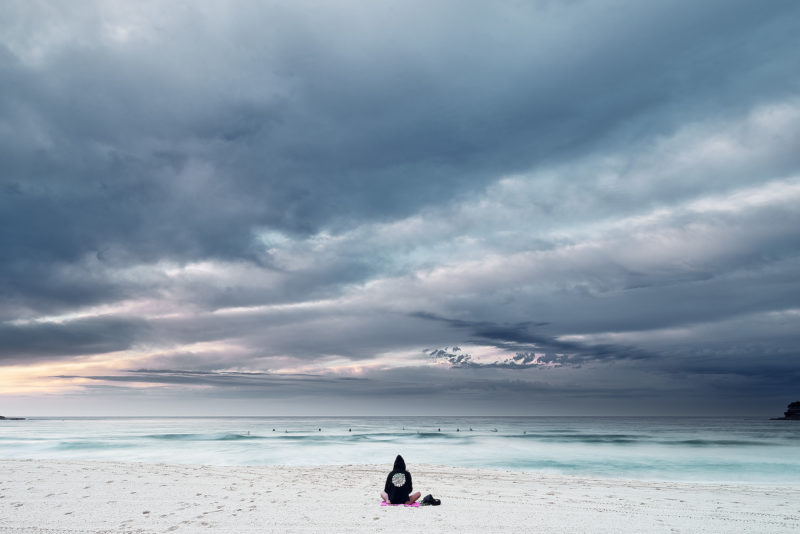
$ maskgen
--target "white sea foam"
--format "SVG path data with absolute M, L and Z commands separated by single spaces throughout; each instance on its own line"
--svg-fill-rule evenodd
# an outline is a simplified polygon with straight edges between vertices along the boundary
M 508 468 L 580 475 L 668 480 L 696 480 L 737 482 L 796 483 L 800 478 L 800 424 L 790 421 L 772 421 L 754 418 L 676 418 L 450 417 L 232 418 L 41 418 L 22 421 L 4 421 L 0 427 L 0 457 L 128 461 L 218 465 L 292 465 L 376 463 L 391 463 L 397 453 L 403 454 L 410 466 L 415 463 Z

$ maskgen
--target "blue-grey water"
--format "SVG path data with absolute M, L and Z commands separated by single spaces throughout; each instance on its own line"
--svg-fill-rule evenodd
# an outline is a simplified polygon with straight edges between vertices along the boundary
M 0 458 L 67 459 L 229 465 L 391 464 L 395 455 L 401 452 L 412 469 L 415 463 L 515 469 L 586 476 L 637 478 L 655 480 L 680 480 L 800 484 L 800 421 L 773 421 L 761 418 L 520 417 L 266 417 L 164 418 L 42 418 L 0 422 Z

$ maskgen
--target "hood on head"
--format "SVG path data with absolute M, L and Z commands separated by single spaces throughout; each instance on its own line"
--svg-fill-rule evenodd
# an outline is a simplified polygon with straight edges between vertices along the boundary
M 404 460 L 401 455 L 398 454 L 394 462 L 394 465 L 393 470 L 396 471 L 405 471 L 406 469 L 405 463 Z

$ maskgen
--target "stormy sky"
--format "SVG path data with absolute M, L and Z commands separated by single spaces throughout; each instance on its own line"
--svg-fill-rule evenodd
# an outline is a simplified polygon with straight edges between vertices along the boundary
M 800 397 L 800 3 L 793 1 L 556 1 L 506 2 L 434 1 L 31 2 L 11 0 L 0 3 L 0 414 L 22 415 L 615 414 L 780 415 L 787 403 Z

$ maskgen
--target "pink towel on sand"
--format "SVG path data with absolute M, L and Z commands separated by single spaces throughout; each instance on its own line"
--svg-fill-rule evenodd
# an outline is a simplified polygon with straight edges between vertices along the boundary
M 402 504 L 402 506 L 407 507 L 418 507 L 420 506 L 418 502 L 415 502 L 409 505 L 407 504 Z M 385 501 L 381 501 L 381 506 L 401 506 L 401 504 L 389 504 Z

